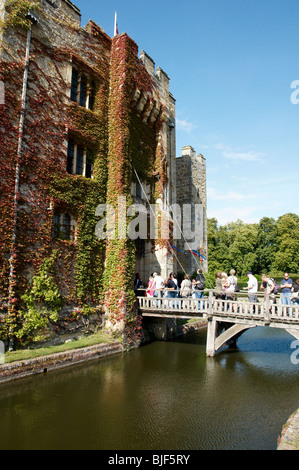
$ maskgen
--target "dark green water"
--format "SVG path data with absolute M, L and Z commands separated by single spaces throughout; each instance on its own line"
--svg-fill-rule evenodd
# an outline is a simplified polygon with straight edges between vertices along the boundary
M 238 341 L 238 351 L 223 350 L 214 358 L 205 358 L 206 331 L 200 332 L 172 342 L 154 342 L 137 350 L 57 372 L 43 375 L 0 386 L 0 449 L 82 449 L 123 450 L 191 450 L 276 449 L 278 436 L 287 419 L 299 406 L 299 366 L 291 363 L 291 343 L 296 339 L 285 332 L 267 328 L 254 328 L 246 332 Z

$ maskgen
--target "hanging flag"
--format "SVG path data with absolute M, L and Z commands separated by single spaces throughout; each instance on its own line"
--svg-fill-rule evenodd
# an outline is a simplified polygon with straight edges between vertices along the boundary
M 114 36 L 118 35 L 118 31 L 117 16 L 117 12 L 115 12 L 115 16 L 114 29 Z
M 181 250 L 170 244 L 169 244 L 171 248 L 178 252 L 180 252 L 186 255 L 187 253 L 185 251 Z
M 206 259 L 202 254 L 195 250 L 190 250 L 192 254 L 194 254 L 196 256 L 201 257 L 206 260 Z

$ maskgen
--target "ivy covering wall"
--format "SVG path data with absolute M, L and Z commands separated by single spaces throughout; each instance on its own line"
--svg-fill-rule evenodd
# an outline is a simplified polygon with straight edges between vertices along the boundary
M 5 104 L 0 107 L 0 170 L 3 177 L 1 181 L 0 219 L 0 277 L 1 307 L 0 340 L 6 340 L 12 337 L 20 344 L 39 338 L 40 330 L 50 323 L 59 331 L 59 311 L 64 306 L 80 306 L 84 312 L 91 306 L 103 307 L 112 324 L 122 323 L 129 339 L 141 330 L 135 305 L 133 278 L 135 267 L 135 244 L 130 239 L 98 240 L 94 231 L 98 220 L 95 214 L 97 205 L 107 202 L 115 207 L 119 196 L 126 196 L 128 205 L 132 203 L 131 192 L 134 166 L 144 181 L 154 184 L 154 175 L 158 172 L 160 176 L 160 187 L 155 189 L 157 197 L 166 181 L 162 162 L 164 151 L 159 140 L 160 120 L 151 128 L 139 118 L 131 107 L 131 94 L 136 87 L 143 92 L 153 92 L 154 82 L 137 58 L 137 45 L 125 34 L 111 40 L 91 21 L 84 36 L 85 52 L 65 44 L 53 47 L 47 37 L 44 41 L 40 30 L 32 39 L 24 137 L 21 162 L 21 184 L 18 198 L 17 240 L 12 252 L 11 244 L 14 204 L 15 173 L 26 36 L 29 22 L 23 21 L 25 9 L 36 6 L 39 2 L 9 2 L 6 21 L 2 26 L 4 33 L 15 38 L 18 49 L 14 54 L 14 60 L 2 59 L 0 66 L 0 78 L 5 84 Z M 69 101 L 69 82 L 65 74 L 71 63 L 78 63 L 97 83 L 93 111 Z M 93 150 L 93 179 L 68 174 L 66 170 L 67 141 L 71 135 Z M 56 210 L 71 213 L 76 220 L 76 235 L 73 241 L 53 237 L 53 217 Z M 66 23 L 64 27 L 71 33 L 82 34 L 82 30 Z M 13 279 L 9 274 L 9 259 L 12 255 Z M 9 52 L 9 42 L 4 41 L 3 48 Z M 96 64 L 90 62 L 90 56 L 97 57 Z

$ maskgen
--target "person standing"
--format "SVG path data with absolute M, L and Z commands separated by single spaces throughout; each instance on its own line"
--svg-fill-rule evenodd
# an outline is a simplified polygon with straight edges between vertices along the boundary
M 291 305 L 291 298 L 292 288 L 293 282 L 291 278 L 289 278 L 289 274 L 287 272 L 285 273 L 284 274 L 284 279 L 281 280 L 280 284 L 281 290 L 282 288 L 281 297 L 281 301 L 282 305 Z
M 297 278 L 293 286 L 292 291 L 291 301 L 293 301 L 294 305 L 297 306 L 299 305 L 299 278 Z
M 171 299 L 175 298 L 176 294 L 176 288 L 177 286 L 174 280 L 174 278 L 173 273 L 170 273 L 169 278 L 165 281 L 164 285 L 166 289 L 166 292 L 165 297 L 167 298 L 171 298 Z M 175 306 L 175 302 L 173 301 L 171 302 L 170 300 L 167 304 L 167 300 L 164 304 L 166 306 L 174 308 Z
M 221 272 L 219 271 L 217 271 L 215 275 L 215 293 L 216 299 L 222 298 L 222 287 Z
M 137 291 L 143 287 L 143 283 L 140 277 L 140 274 L 138 273 L 135 274 L 134 285 L 134 291 L 136 295 L 142 296 L 142 293 Z
M 273 279 L 269 278 L 267 274 L 263 273 L 262 276 L 262 280 L 261 284 L 260 289 L 264 291 L 264 303 L 266 300 L 268 296 L 270 303 L 271 304 L 269 305 L 276 304 L 276 299 L 274 290 L 275 286 L 275 283 Z
M 263 273 L 262 276 L 262 281 L 259 289 L 264 291 L 264 299 L 266 299 L 266 296 L 271 294 L 273 293 L 274 285 L 273 281 L 266 275 L 268 274 Z
M 190 297 L 192 292 L 191 287 L 191 283 L 189 274 L 186 274 L 181 284 L 180 291 L 181 297 L 184 298 Z
M 205 279 L 201 269 L 198 269 L 197 272 L 197 276 L 194 282 L 193 282 L 195 289 L 195 298 L 199 299 L 203 298 L 204 292 L 205 283 Z M 200 302 L 199 300 L 198 307 L 200 310 Z
M 225 300 L 226 300 L 227 296 L 226 298 L 227 282 L 228 276 L 226 272 L 222 272 L 221 276 L 222 288 L 222 299 Z
M 155 272 L 154 274 L 153 272 L 153 277 L 155 282 L 155 286 L 154 297 L 157 298 L 157 296 L 160 300 L 162 297 L 162 290 L 164 285 L 164 281 L 162 277 Z M 157 301 L 157 304 L 156 304 L 158 307 L 161 306 L 161 302 Z
M 227 298 L 228 300 L 232 300 L 234 301 L 236 297 L 234 294 L 236 286 L 237 286 L 237 278 L 235 275 L 235 270 L 233 269 L 230 270 L 230 275 L 227 279 L 226 284 L 227 289 L 226 290 Z
M 257 302 L 258 280 L 252 275 L 252 272 L 248 271 L 246 274 L 248 278 L 248 286 L 243 288 L 247 290 L 248 290 L 248 301 L 251 302 Z
M 149 297 L 153 297 L 155 289 L 155 282 L 153 277 L 151 275 L 149 278 L 148 286 L 146 290 L 146 296 Z
M 179 290 L 178 281 L 176 273 L 172 273 L 173 275 L 173 280 L 176 286 L 175 291 L 175 298 L 178 298 L 179 296 Z M 177 308 L 179 308 L 179 301 L 177 304 Z

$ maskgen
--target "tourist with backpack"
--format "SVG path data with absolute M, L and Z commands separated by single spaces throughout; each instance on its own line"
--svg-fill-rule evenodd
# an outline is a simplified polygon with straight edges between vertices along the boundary
M 275 279 L 271 278 L 268 277 L 267 274 L 262 274 L 262 282 L 260 287 L 262 291 L 263 289 L 264 291 L 264 300 L 266 300 L 266 297 L 269 296 L 271 303 L 275 304 L 276 302 L 276 295 L 278 292 L 280 288 L 279 284 L 276 283 Z
M 193 280 L 194 292 L 194 296 L 199 299 L 203 298 L 204 292 L 205 283 L 205 279 L 201 269 L 198 269 L 197 272 L 197 276 L 195 280 Z M 200 302 L 199 300 L 198 307 L 200 310 Z

